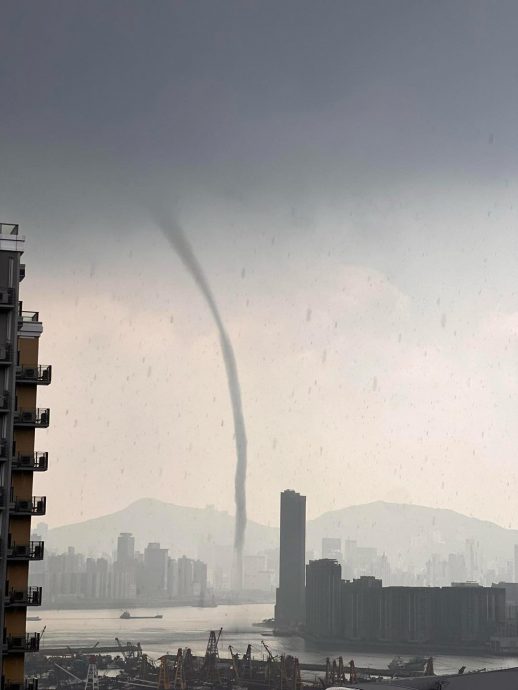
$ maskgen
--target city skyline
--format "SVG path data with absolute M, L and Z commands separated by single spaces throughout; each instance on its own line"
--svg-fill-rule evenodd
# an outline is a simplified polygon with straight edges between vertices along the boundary
M 406 2 L 333 3 L 324 13 L 305 0 L 199 9 L 196 3 L 156 3 L 152 13 L 136 3 L 90 1 L 80 8 L 7 1 L 0 11 L 6 37 L 2 86 L 10 101 L 1 126 L 0 201 L 5 219 L 17 221 L 31 239 L 26 258 L 34 267 L 26 298 L 41 305 L 50 336 L 42 344 L 42 358 L 61 361 L 48 399 L 57 425 L 49 441 L 56 475 L 42 478 L 42 491 L 49 496 L 49 524 L 99 515 L 146 495 L 233 510 L 233 433 L 217 336 L 205 306 L 151 218 L 154 205 L 173 206 L 211 282 L 234 344 L 249 438 L 249 515 L 254 519 L 277 520 L 276 495 L 288 472 L 302 493 L 314 492 L 309 517 L 328 508 L 380 499 L 449 507 L 507 526 L 518 527 L 515 507 L 518 381 L 515 373 L 518 336 L 515 125 L 516 5 L 505 0 L 490 10 L 477 2 L 423 3 L 410 12 Z M 314 487 L 315 468 L 334 479 L 326 491 Z M 267 478 L 272 487 L 271 498 L 251 489 Z M 38 60 L 26 54 L 25 45 L 38 45 Z M 139 472 L 141 457 L 147 457 L 146 473 Z

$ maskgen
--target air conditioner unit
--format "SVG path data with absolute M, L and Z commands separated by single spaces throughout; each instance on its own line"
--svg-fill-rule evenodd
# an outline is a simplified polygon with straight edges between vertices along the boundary
M 37 370 L 34 368 L 23 368 L 22 372 L 22 376 L 25 378 L 29 378 L 33 379 L 37 377 Z
M 0 360 L 2 360 L 2 361 L 7 359 L 7 348 L 5 347 L 0 347 Z
M 32 463 L 33 457 L 32 455 L 28 455 L 24 454 L 26 455 L 20 455 L 19 458 L 19 464 L 25 466 L 30 466 Z
M 23 422 L 29 422 L 33 421 L 34 415 L 32 412 L 28 411 L 25 411 L 21 413 L 21 418 Z
M 0 290 L 0 304 L 9 304 L 9 295 L 8 291 L 4 290 Z

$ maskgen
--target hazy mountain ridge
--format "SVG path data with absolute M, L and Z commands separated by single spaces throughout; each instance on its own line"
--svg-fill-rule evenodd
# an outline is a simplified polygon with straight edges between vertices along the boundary
M 74 545 L 77 551 L 87 554 L 111 553 L 116 547 L 118 533 L 123 532 L 131 532 L 135 536 L 136 548 L 142 551 L 148 542 L 160 542 L 162 546 L 168 548 L 176 555 L 196 556 L 198 544 L 210 542 L 220 545 L 232 545 L 234 537 L 234 517 L 226 512 L 207 507 L 202 509 L 174 505 L 150 498 L 144 498 L 136 501 L 120 511 L 82 522 L 50 529 L 46 541 L 49 549 L 64 551 L 70 545 Z M 251 543 L 256 543 L 258 549 L 275 548 L 277 541 L 277 530 L 249 520 L 247 530 L 247 537 Z
M 399 560 L 421 566 L 433 552 L 445 556 L 451 552 L 464 552 L 466 539 L 474 539 L 479 542 L 481 550 L 487 560 L 497 559 L 512 560 L 514 544 L 518 543 L 518 531 L 504 528 L 493 523 L 466 516 L 451 510 L 404 504 L 387 503 L 380 501 L 331 511 L 307 522 L 307 548 L 319 558 L 322 537 L 338 537 L 357 540 L 359 546 L 371 546 L 387 554 L 394 566 Z M 224 546 L 232 546 L 234 531 L 234 516 L 211 507 L 201 509 L 174 505 L 150 498 L 138 500 L 122 510 L 97 518 L 49 530 L 46 541 L 49 549 L 63 551 L 70 545 L 87 554 L 111 553 L 115 547 L 118 534 L 123 530 L 134 533 L 137 548 L 142 549 L 149 541 L 158 541 L 177 555 L 185 554 L 196 557 L 199 544 L 210 542 Z M 260 550 L 278 547 L 278 528 L 249 521 L 247 531 L 247 550 L 252 553 Z
M 486 560 L 499 559 L 512 560 L 514 545 L 518 543 L 518 531 L 505 528 L 490 522 L 467 516 L 450 509 L 441 509 L 409 504 L 399 504 L 380 501 L 371 503 L 353 506 L 327 513 L 307 523 L 307 547 L 320 553 L 320 541 L 323 536 L 337 536 L 357 540 L 359 546 L 373 546 L 388 555 L 394 566 L 400 560 L 421 566 L 433 552 L 445 557 L 450 553 L 464 553 L 466 539 L 473 539 L 479 543 L 481 551 Z

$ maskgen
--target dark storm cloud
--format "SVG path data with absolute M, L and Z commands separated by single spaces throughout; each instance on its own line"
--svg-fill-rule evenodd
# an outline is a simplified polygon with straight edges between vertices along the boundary
M 66 227 L 83 220 L 100 229 L 139 226 L 138 189 L 149 188 L 168 197 L 172 189 L 187 201 L 193 193 L 226 197 L 233 203 L 259 206 L 265 202 L 281 205 L 328 203 L 358 189 L 375 196 L 385 186 L 423 176 L 434 182 L 453 177 L 481 180 L 516 172 L 517 131 L 518 6 L 513 2 L 408 2 L 403 0 L 317 3 L 303 0 L 190 2 L 113 0 L 78 3 L 50 0 L 43 3 L 9 0 L 2 4 L 1 123 L 0 201 L 8 216 L 32 223 L 37 219 L 49 234 L 61 235 Z

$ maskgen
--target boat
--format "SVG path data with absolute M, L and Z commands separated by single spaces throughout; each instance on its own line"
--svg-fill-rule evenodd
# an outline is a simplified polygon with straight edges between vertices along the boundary
M 265 619 L 261 620 L 263 621 L 253 623 L 252 625 L 255 627 L 273 628 L 275 625 L 275 620 L 272 618 L 269 618 Z
M 120 619 L 162 619 L 164 615 L 158 614 L 157 614 L 153 616 L 137 616 L 131 615 L 129 611 L 126 610 L 120 615 Z
M 407 661 L 404 661 L 401 656 L 396 656 L 388 665 L 389 670 L 394 672 L 401 671 L 409 672 L 416 671 L 423 672 L 426 665 L 429 659 L 429 657 L 414 656 Z
M 41 617 L 37 616 L 27 616 L 27 621 L 41 621 L 42 619 Z

